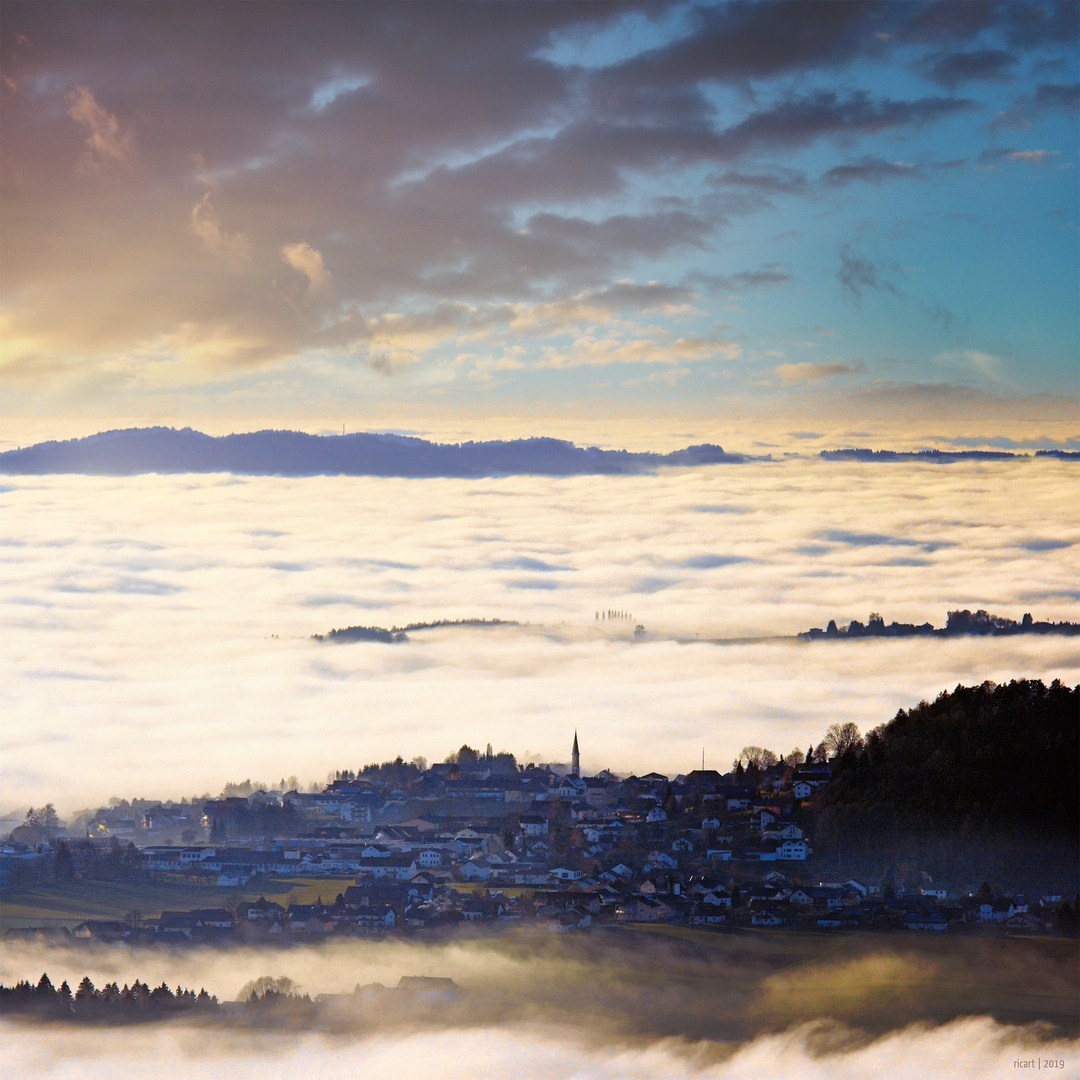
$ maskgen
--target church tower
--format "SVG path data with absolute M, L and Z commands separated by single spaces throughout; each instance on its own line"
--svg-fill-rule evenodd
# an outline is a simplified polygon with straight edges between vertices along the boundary
M 576 777 L 580 777 L 580 758 L 577 734 L 575 730 L 572 752 L 571 774 Z

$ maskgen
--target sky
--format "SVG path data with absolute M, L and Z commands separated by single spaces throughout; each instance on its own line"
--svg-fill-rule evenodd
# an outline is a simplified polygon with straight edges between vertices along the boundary
M 987 440 L 1077 437 L 1078 273 L 1077 126 L 1079 9 L 1075 3 L 879 3 L 29 4 L 5 3 L 1 54 L 0 369 L 5 444 L 160 422 L 225 432 L 269 425 L 318 430 L 408 427 L 450 437 L 463 433 L 593 435 L 597 424 L 627 422 L 612 439 L 634 446 L 654 431 L 730 432 L 745 444 L 756 423 L 826 424 L 880 438 L 910 432 Z

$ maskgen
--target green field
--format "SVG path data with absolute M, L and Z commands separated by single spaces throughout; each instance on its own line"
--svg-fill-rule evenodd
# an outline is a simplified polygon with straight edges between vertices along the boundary
M 85 919 L 124 919 L 134 910 L 143 918 L 159 916 L 162 911 L 231 906 L 234 902 L 264 896 L 286 906 L 290 903 L 314 903 L 320 895 L 325 902 L 330 902 L 353 883 L 353 879 L 278 879 L 270 878 L 243 888 L 226 888 L 194 885 L 180 880 L 141 884 L 89 881 L 76 881 L 60 885 L 12 887 L 0 892 L 0 931 L 15 927 L 73 925 Z

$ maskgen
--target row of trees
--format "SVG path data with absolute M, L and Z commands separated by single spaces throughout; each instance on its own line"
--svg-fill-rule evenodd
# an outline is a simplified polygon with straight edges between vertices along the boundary
M 268 836 L 294 836 L 301 828 L 301 817 L 293 806 L 261 805 L 248 805 L 244 800 L 222 800 L 206 806 L 206 812 L 210 823 L 209 838 L 212 843 L 224 843 L 231 837 Z
M 511 753 L 504 751 L 497 753 L 493 752 L 492 745 L 488 743 L 485 751 L 481 753 L 464 744 L 460 749 L 448 755 L 443 762 L 447 764 L 455 764 L 462 770 L 489 770 L 497 774 L 511 774 L 517 771 L 516 757 Z
M 843 724 L 835 723 L 830 726 L 820 743 L 815 748 L 812 744 L 805 753 L 799 748 L 795 748 L 782 758 L 770 750 L 755 746 L 745 746 L 733 763 L 737 779 L 751 782 L 769 770 L 781 764 L 793 769 L 799 766 L 826 763 L 863 750 L 865 743 L 856 724 L 849 722 Z
M 111 981 L 98 990 L 88 976 L 84 977 L 74 994 L 66 980 L 56 989 L 45 972 L 36 985 L 24 980 L 11 987 L 0 984 L 0 1013 L 7 1015 L 28 1015 L 52 1019 L 117 1023 L 145 1022 L 193 1012 L 210 1013 L 219 1007 L 218 999 L 203 989 L 198 992 L 178 987 L 173 991 L 164 983 L 153 989 L 138 980 L 122 987 Z

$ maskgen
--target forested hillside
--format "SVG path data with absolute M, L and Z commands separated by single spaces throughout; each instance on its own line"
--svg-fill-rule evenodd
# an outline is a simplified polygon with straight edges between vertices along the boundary
M 863 745 L 834 760 L 834 777 L 819 795 L 819 839 L 825 846 L 857 852 L 909 851 L 928 842 L 940 851 L 952 844 L 959 857 L 968 843 L 982 848 L 995 844 L 1013 856 L 1036 859 L 1047 850 L 1075 849 L 1080 824 L 1080 688 L 1020 679 L 1000 686 L 990 683 L 943 692 L 935 701 L 900 711 L 893 720 L 869 733 Z

